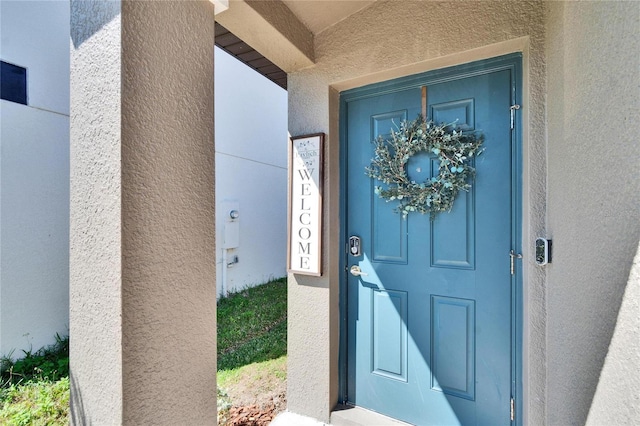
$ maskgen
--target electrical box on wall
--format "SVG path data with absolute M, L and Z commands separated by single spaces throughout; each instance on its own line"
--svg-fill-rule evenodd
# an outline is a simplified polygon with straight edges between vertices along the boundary
M 226 222 L 224 228 L 224 237 L 223 248 L 228 249 L 233 249 L 239 247 L 239 222 Z
M 223 237 L 223 249 L 234 249 L 239 247 L 240 237 L 239 227 L 240 223 L 239 219 L 240 219 L 239 202 L 223 202 L 221 211 L 217 213 L 225 216 L 224 222 Z

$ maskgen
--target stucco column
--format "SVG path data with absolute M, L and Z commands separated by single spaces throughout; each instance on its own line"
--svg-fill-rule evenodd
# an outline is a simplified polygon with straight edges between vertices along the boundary
M 214 424 L 216 416 L 216 354 L 213 107 L 214 11 L 211 2 L 71 1 L 71 130 L 70 321 L 72 400 L 72 424 Z

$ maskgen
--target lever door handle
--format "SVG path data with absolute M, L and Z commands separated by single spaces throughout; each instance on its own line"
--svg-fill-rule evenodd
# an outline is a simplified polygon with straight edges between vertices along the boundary
M 367 276 L 368 274 L 362 271 L 358 265 L 352 265 L 350 269 L 350 273 L 354 276 Z
M 515 267 L 514 260 L 517 259 L 522 259 L 522 254 L 516 254 L 514 250 L 511 250 L 509 255 L 510 257 L 510 274 L 513 275 L 515 274 Z

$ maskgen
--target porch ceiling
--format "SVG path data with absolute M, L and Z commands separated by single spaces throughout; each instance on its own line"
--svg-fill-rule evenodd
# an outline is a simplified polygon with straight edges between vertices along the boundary
M 263 37 L 256 37 L 255 30 L 246 32 L 246 24 L 252 20 L 245 13 L 260 15 L 265 12 L 264 5 L 255 0 L 232 0 L 229 12 L 223 12 L 218 18 L 226 27 L 216 21 L 215 34 L 215 44 L 286 90 L 287 86 L 287 78 L 286 71 L 282 67 L 291 71 L 312 64 L 313 46 L 305 53 L 303 49 L 292 54 L 268 53 L 273 47 L 273 36 L 265 33 Z M 268 0 L 274 3 L 270 13 L 278 9 L 281 17 L 289 23 L 284 26 L 297 26 L 310 35 L 307 39 L 312 46 L 312 37 L 355 13 L 373 4 L 376 0 Z M 288 50 L 295 51 L 300 47 L 286 46 L 282 45 L 282 51 Z M 256 46 L 250 45 L 242 39 L 246 35 Z M 280 67 L 273 62 L 281 63 Z M 263 23 L 271 20 L 266 18 Z M 232 32 L 237 31 L 238 37 Z
M 314 35 L 319 33 L 360 10 L 366 8 L 377 0 L 281 0 Z

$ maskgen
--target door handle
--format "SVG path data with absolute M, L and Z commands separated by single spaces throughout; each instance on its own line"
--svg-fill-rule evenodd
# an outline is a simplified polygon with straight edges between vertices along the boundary
M 514 250 L 511 250 L 509 255 L 510 257 L 510 274 L 513 275 L 515 274 L 515 269 L 514 260 L 517 259 L 521 259 L 523 258 L 522 254 L 516 254 Z
M 356 265 L 352 265 L 349 271 L 353 276 L 367 276 L 368 274 L 362 271 L 360 267 Z

